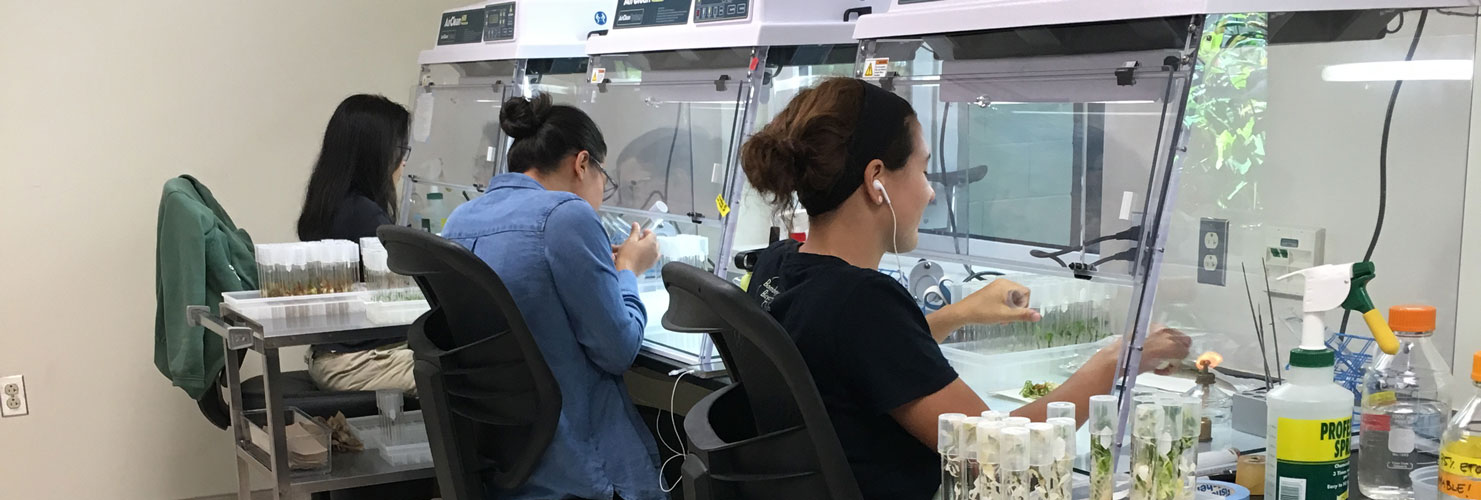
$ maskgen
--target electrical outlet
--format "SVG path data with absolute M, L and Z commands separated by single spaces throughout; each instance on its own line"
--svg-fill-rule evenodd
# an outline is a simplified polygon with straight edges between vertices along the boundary
M 1199 252 L 1197 278 L 1198 283 L 1222 286 L 1226 285 L 1228 246 L 1228 232 L 1229 224 L 1228 220 L 1204 218 L 1200 222 L 1200 228 L 1198 246 Z
M 7 417 L 28 415 L 28 408 L 24 383 L 22 374 L 0 378 L 0 398 L 4 398 L 0 406 L 0 416 Z

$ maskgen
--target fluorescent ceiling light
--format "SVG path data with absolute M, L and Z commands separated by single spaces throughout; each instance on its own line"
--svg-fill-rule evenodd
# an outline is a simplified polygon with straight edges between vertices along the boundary
M 1332 82 L 1358 82 L 1412 80 L 1472 80 L 1474 66 L 1472 60 L 1456 60 L 1430 60 L 1377 62 L 1330 65 L 1322 69 L 1322 80 Z

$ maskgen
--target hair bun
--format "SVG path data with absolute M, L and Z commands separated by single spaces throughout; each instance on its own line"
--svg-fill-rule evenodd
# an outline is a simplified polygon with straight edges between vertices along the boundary
M 788 200 L 809 175 L 809 168 L 816 160 L 816 150 L 810 145 L 794 137 L 783 134 L 773 130 L 764 130 L 752 136 L 742 147 L 742 165 L 752 186 L 763 194 L 770 195 L 773 200 Z
M 536 135 L 545 123 L 552 106 L 552 101 L 547 93 L 539 93 L 532 99 L 521 97 L 512 97 L 504 103 L 500 113 L 500 125 L 503 131 L 513 139 L 522 139 Z

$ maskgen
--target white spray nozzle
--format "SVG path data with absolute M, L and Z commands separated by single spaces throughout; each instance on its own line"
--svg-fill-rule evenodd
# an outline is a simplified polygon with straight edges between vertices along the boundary
M 1276 278 L 1281 281 L 1298 275 L 1305 276 L 1303 300 L 1303 321 L 1301 349 L 1314 350 L 1325 349 L 1325 325 L 1321 314 L 1340 307 L 1349 294 L 1352 276 L 1352 263 L 1317 266 L 1298 271 Z

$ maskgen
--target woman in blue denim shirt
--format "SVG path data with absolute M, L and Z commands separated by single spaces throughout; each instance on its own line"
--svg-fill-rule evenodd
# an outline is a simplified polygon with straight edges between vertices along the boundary
M 596 215 L 605 191 L 614 186 L 601 165 L 607 150 L 602 134 L 587 114 L 571 106 L 553 105 L 546 94 L 532 100 L 513 98 L 505 103 L 500 115 L 502 129 L 514 139 L 507 158 L 510 173 L 494 176 L 485 195 L 458 208 L 450 217 L 442 235 L 471 249 L 499 275 L 515 299 L 561 389 L 563 407 L 554 439 L 527 483 L 516 490 L 496 492 L 499 499 L 594 499 L 656 500 L 666 497 L 659 487 L 657 447 L 631 401 L 622 377 L 637 355 L 648 319 L 637 290 L 636 277 L 652 267 L 659 256 L 655 237 L 635 224 L 629 238 L 619 246 L 612 246 Z

